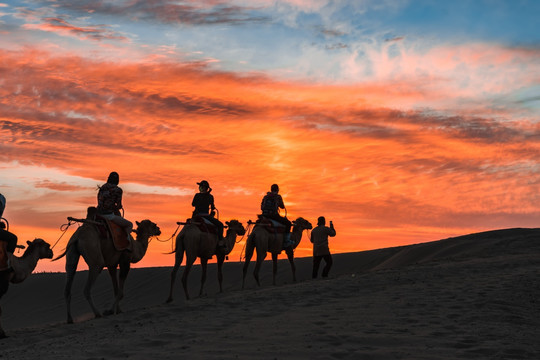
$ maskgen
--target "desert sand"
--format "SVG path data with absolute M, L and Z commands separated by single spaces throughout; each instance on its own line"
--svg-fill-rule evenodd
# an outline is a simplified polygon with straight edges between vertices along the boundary
M 271 286 L 271 263 L 266 261 L 261 271 L 262 286 L 258 289 L 251 275 L 252 263 L 245 291 L 241 289 L 242 263 L 228 261 L 224 266 L 224 293 L 218 293 L 215 264 L 210 265 L 205 295 L 185 301 L 179 280 L 175 289 L 175 302 L 166 305 L 171 267 L 134 269 L 128 278 L 122 314 L 93 319 L 88 305 L 82 294 L 86 273 L 80 271 L 75 279 L 73 298 L 74 324 L 65 324 L 65 307 L 63 298 L 64 274 L 34 274 L 24 283 L 12 286 L 2 300 L 2 321 L 9 338 L 0 340 L 0 359 L 334 359 L 540 359 L 540 229 L 506 229 L 414 245 L 354 253 L 334 255 L 334 266 L 328 279 L 311 279 L 311 258 L 297 259 L 297 282 L 292 284 L 290 268 L 286 261 L 279 261 L 278 285 Z M 95 303 L 104 310 L 112 305 L 112 289 L 106 271 L 101 274 L 94 291 Z M 198 293 L 200 271 L 196 267 L 189 278 L 192 294 Z

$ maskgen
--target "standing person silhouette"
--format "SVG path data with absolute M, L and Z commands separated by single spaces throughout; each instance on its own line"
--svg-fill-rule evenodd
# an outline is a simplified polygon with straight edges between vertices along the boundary
M 326 222 L 325 217 L 319 216 L 317 226 L 312 231 L 310 240 L 313 244 L 313 265 L 312 278 L 317 278 L 320 264 L 323 259 L 325 260 L 325 266 L 322 272 L 322 277 L 328 277 L 328 275 L 333 263 L 332 257 L 329 248 L 328 237 L 334 237 L 336 234 L 332 221 L 330 221 L 330 227 L 325 226 Z

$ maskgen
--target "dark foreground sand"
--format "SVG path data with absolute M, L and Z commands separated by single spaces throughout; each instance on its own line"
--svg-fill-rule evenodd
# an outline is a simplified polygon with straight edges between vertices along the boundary
M 22 284 L 13 286 L 2 300 L 4 328 L 10 337 L 0 341 L 0 359 L 334 359 L 540 359 L 540 229 L 509 229 L 409 246 L 334 256 L 335 266 L 328 280 L 310 280 L 311 258 L 298 259 L 298 283 L 292 283 L 288 262 L 279 262 L 278 286 L 271 286 L 270 262 L 262 268 L 262 287 L 257 289 L 250 273 L 247 289 L 241 290 L 241 264 L 230 262 L 225 265 L 225 293 L 217 294 L 216 268 L 210 266 L 205 297 L 196 297 L 200 273 L 197 268 L 190 277 L 194 299 L 185 302 L 179 280 L 175 292 L 175 303 L 166 305 L 170 268 L 135 269 L 129 275 L 123 314 L 91 320 L 89 308 L 81 293 L 86 273 L 79 273 L 75 281 L 73 307 L 77 323 L 66 325 L 63 295 L 64 274 L 35 274 Z M 108 274 L 103 272 L 94 292 L 96 302 L 103 310 L 111 305 L 111 288 Z

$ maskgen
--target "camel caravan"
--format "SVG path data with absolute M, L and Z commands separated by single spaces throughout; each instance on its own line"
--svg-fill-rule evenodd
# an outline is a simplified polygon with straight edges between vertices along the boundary
M 113 286 L 113 306 L 104 315 L 121 313 L 120 303 L 124 296 L 124 286 L 132 263 L 137 263 L 145 256 L 151 238 L 161 235 L 161 229 L 151 220 L 137 221 L 135 229 L 130 221 L 123 217 L 122 190 L 119 186 L 119 174 L 111 172 L 106 183 L 98 188 L 97 207 L 89 207 L 85 218 L 68 217 L 69 225 L 79 223 L 78 227 L 71 237 L 62 253 L 52 260 L 66 259 L 66 280 L 64 292 L 66 307 L 67 323 L 74 323 L 71 308 L 71 291 L 80 257 L 88 266 L 88 275 L 83 293 L 95 317 L 101 317 L 102 313 L 95 305 L 92 298 L 92 288 L 103 269 L 107 267 Z M 202 296 L 207 273 L 207 262 L 216 255 L 217 261 L 219 291 L 223 292 L 223 277 L 222 266 L 227 256 L 233 249 L 239 238 L 246 236 L 246 228 L 237 219 L 223 223 L 215 216 L 217 211 L 209 183 L 204 180 L 197 183 L 199 191 L 195 195 L 192 202 L 194 209 L 191 218 L 176 224 L 183 227 L 176 237 L 175 247 L 172 253 L 175 258 L 170 277 L 168 303 L 173 301 L 173 292 L 178 270 L 185 256 L 186 261 L 181 280 L 186 299 L 190 299 L 187 283 L 189 274 L 196 259 L 200 260 L 202 272 L 199 295 Z M 255 222 L 248 221 L 248 228 L 253 225 L 253 229 L 246 239 L 242 283 L 244 289 L 247 271 L 254 252 L 258 256 L 253 274 L 256 284 L 260 287 L 259 270 L 268 252 L 273 259 L 273 284 L 276 285 L 277 257 L 284 250 L 291 265 L 292 279 L 296 282 L 296 269 L 294 263 L 294 250 L 300 242 L 304 230 L 312 229 L 311 223 L 300 216 L 292 222 L 279 214 L 279 209 L 286 209 L 278 187 L 275 183 L 261 201 L 261 213 Z M 0 230 L 0 297 L 6 293 L 9 283 L 20 283 L 30 275 L 41 258 L 53 259 L 53 252 L 49 244 L 40 238 L 28 243 L 28 247 L 21 257 L 13 256 L 18 238 L 2 226 Z M 5 207 L 5 198 L 0 194 L 1 206 L 1 215 Z M 7 336 L 0 326 L 0 338 Z

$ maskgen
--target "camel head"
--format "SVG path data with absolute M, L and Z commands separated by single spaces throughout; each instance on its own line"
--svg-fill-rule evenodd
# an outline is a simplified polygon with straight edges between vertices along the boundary
M 301 217 L 300 217 L 293 221 L 293 226 L 302 230 L 307 230 L 312 229 L 312 224 L 308 221 L 305 219 Z
M 46 258 L 52 259 L 53 255 L 53 252 L 49 244 L 42 239 L 38 238 L 34 239 L 36 240 L 31 241 L 27 241 L 28 246 L 25 252 L 25 254 L 29 254 L 35 251 L 39 254 L 39 258 L 41 259 Z
M 143 220 L 140 222 L 136 221 L 137 227 L 135 231 L 137 235 L 141 235 L 145 234 L 149 237 L 155 236 L 159 236 L 161 233 L 160 229 L 156 224 L 149 220 Z
M 242 224 L 237 220 L 230 220 L 232 221 L 227 221 L 226 224 L 227 226 L 230 231 L 234 231 L 237 235 L 243 236 L 245 233 L 246 232 L 245 229 Z

